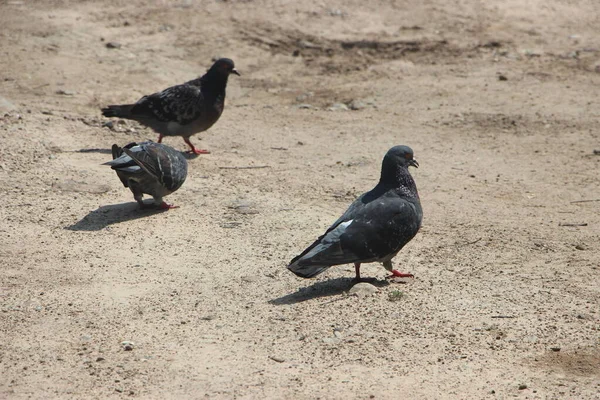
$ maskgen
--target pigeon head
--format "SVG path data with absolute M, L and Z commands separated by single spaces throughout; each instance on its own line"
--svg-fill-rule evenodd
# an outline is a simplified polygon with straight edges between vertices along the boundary
M 239 72 L 235 68 L 234 62 L 230 59 L 226 58 L 221 58 L 216 61 L 212 66 L 208 72 L 211 73 L 217 74 L 221 76 L 226 77 L 231 74 L 235 74 L 240 76 Z
M 411 166 L 418 168 L 419 164 L 414 158 L 414 154 L 412 149 L 409 146 L 400 145 L 391 148 L 386 154 L 384 158 L 384 163 L 387 158 L 389 163 L 406 167 Z
M 419 164 L 414 158 L 413 150 L 409 146 L 399 145 L 391 148 L 386 154 L 382 163 L 381 182 L 388 183 L 398 183 L 400 175 L 408 174 L 407 167 L 412 166 L 418 168 Z

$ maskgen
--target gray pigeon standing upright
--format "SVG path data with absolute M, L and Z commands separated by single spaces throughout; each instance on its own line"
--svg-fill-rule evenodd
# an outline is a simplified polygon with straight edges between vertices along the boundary
M 159 134 L 158 143 L 161 143 L 164 136 L 181 136 L 195 154 L 209 154 L 207 150 L 196 149 L 189 139 L 192 135 L 209 129 L 220 117 L 224 109 L 225 91 L 229 75 L 233 74 L 240 75 L 236 69 L 232 60 L 225 58 L 221 58 L 215 62 L 209 70 L 201 77 L 187 82 L 183 84 L 170 87 L 162 91 L 143 97 L 134 104 L 118 105 L 110 105 L 102 109 L 103 115 L 107 117 L 115 117 L 134 120 L 152 129 Z
M 164 203 L 163 198 L 179 189 L 185 181 L 187 174 L 187 161 L 181 153 L 168 146 L 149 141 L 140 143 L 131 143 L 122 148 L 115 144 L 112 147 L 113 160 L 102 165 L 109 165 L 117 174 L 124 186 L 130 189 L 141 208 L 153 208 L 168 209 L 178 207 Z M 145 204 L 142 199 L 143 194 L 150 194 L 154 199 L 154 204 Z
M 360 263 L 381 262 L 385 268 L 397 277 L 413 277 L 413 274 L 405 274 L 393 269 L 391 260 L 417 233 L 421 225 L 423 214 L 416 186 L 414 181 L 408 170 L 409 166 L 419 167 L 413 156 L 413 150 L 407 146 L 395 146 L 388 151 L 383 160 L 379 183 L 370 191 L 357 198 L 340 218 L 320 237 L 310 246 L 290 262 L 287 268 L 302 278 L 311 278 L 335 265 L 355 263 L 356 280 L 360 281 Z

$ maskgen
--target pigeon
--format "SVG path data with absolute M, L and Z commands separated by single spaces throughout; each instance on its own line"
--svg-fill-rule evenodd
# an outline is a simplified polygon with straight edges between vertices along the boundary
M 122 148 L 115 144 L 112 147 L 113 160 L 102 165 L 109 165 L 117 174 L 124 186 L 130 189 L 141 208 L 150 208 L 169 209 L 178 207 L 165 203 L 162 198 L 178 190 L 185 181 L 187 174 L 187 160 L 181 153 L 168 146 L 150 141 L 139 143 L 130 143 Z M 154 204 L 145 204 L 142 199 L 143 194 L 150 194 L 154 199 Z
M 419 197 L 415 183 L 408 170 L 409 166 L 419 167 L 418 163 L 413 157 L 413 150 L 407 146 L 395 146 L 388 151 L 383 160 L 380 180 L 376 186 L 356 199 L 339 219 L 320 237 L 310 246 L 290 262 L 288 269 L 298 276 L 305 278 L 314 277 L 332 266 L 349 263 L 354 263 L 357 282 L 361 281 L 360 272 L 361 263 L 379 262 L 396 277 L 413 277 L 413 275 L 399 272 L 393 269 L 391 260 L 419 231 L 423 215 Z
M 102 109 L 102 114 L 106 117 L 115 117 L 134 120 L 152 129 L 159 134 L 158 143 L 161 143 L 164 136 L 181 136 L 194 154 L 208 154 L 210 151 L 198 149 L 188 140 L 192 135 L 209 129 L 220 117 L 223 112 L 227 81 L 230 74 L 240 75 L 236 69 L 232 60 L 225 58 L 221 58 L 215 62 L 209 70 L 201 77 L 187 82 L 183 84 L 170 87 L 164 90 L 141 98 L 135 104 L 117 105 L 110 105 Z

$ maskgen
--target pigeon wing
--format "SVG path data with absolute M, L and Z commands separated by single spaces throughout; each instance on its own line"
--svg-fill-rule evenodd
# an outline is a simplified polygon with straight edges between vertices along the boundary
M 363 204 L 364 198 L 362 195 L 329 230 L 297 257 L 292 260 L 288 268 L 300 276 L 309 277 L 316 275 L 333 265 L 360 262 L 372 262 L 394 254 L 398 251 L 413 237 L 420 226 L 419 212 L 413 203 L 395 196 L 385 196 Z
M 132 116 L 142 120 L 147 119 L 157 120 L 163 122 L 176 122 L 182 125 L 188 124 L 200 117 L 203 109 L 204 99 L 199 87 L 189 84 L 183 84 L 174 86 L 148 96 L 143 97 L 132 107 L 131 112 Z
M 170 147 L 155 143 L 149 142 L 141 145 L 141 150 L 135 151 L 137 149 L 123 149 L 125 153 L 131 157 L 142 169 L 171 191 L 177 190 L 184 183 L 187 173 L 187 162 L 181 154 Z

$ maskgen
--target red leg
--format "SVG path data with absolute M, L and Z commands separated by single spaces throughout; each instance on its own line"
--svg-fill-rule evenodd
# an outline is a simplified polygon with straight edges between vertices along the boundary
M 184 138 L 185 143 L 189 145 L 187 146 L 190 146 L 192 152 L 198 155 L 201 154 L 210 154 L 210 151 L 207 150 L 197 149 L 195 147 L 190 141 L 189 138 Z
M 409 273 L 402 273 L 396 270 L 392 270 L 392 276 L 396 277 L 407 278 L 414 278 L 414 275 Z
M 360 275 L 360 268 L 361 264 L 359 263 L 354 263 L 356 276 L 355 277 L 355 281 L 358 282 L 362 282 L 363 280 Z
M 163 135 L 161 134 L 159 134 L 158 143 L 161 143 L 163 138 Z

